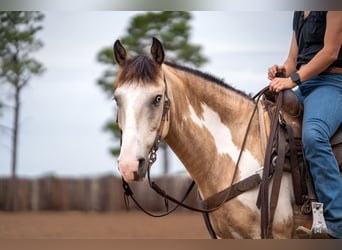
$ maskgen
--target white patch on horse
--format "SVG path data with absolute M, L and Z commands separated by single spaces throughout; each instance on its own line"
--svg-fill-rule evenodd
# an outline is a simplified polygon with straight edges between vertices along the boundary
M 219 154 L 228 154 L 236 165 L 241 149 L 235 145 L 232 139 L 232 135 L 230 129 L 222 122 L 218 113 L 213 110 L 205 104 L 202 103 L 201 106 L 203 110 L 203 119 L 199 118 L 191 105 L 189 107 L 190 112 L 192 121 L 199 126 L 207 128 L 210 133 L 214 139 L 218 155 Z M 254 173 L 255 170 L 260 167 L 259 163 L 256 159 L 248 150 L 244 150 L 243 153 L 240 164 L 241 166 L 245 165 L 249 165 L 249 171 L 243 171 L 243 169 L 240 169 L 242 178 L 247 177 Z
M 243 239 L 243 238 L 239 233 L 235 232 L 233 228 L 231 226 L 230 229 L 232 235 L 234 239 Z
M 214 139 L 218 154 L 228 154 L 236 165 L 241 148 L 235 145 L 232 139 L 232 135 L 230 129 L 222 122 L 218 113 L 213 110 L 205 104 L 202 103 L 201 106 L 203 110 L 203 120 L 198 116 L 192 106 L 189 103 L 189 108 L 191 116 L 192 121 L 199 126 L 207 128 L 210 133 Z M 247 178 L 255 173 L 255 172 L 261 165 L 256 159 L 248 150 L 244 150 L 239 164 L 240 175 L 241 179 Z M 241 202 L 257 213 L 259 212 L 256 206 L 256 201 L 257 193 L 259 189 L 257 188 L 250 192 L 243 193 L 243 194 L 237 197 Z M 247 167 L 240 167 L 242 166 L 249 166 Z

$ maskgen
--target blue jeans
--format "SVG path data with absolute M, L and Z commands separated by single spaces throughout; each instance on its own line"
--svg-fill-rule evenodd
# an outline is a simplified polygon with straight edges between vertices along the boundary
M 296 91 L 297 95 L 304 105 L 303 130 L 302 135 L 303 146 L 313 179 L 316 193 L 318 201 L 324 203 L 324 214 L 329 231 L 332 236 L 338 238 L 342 238 L 342 183 L 339 168 L 336 159 L 333 154 L 330 142 L 330 138 L 336 131 L 342 122 L 342 74 L 323 74 L 303 83 Z

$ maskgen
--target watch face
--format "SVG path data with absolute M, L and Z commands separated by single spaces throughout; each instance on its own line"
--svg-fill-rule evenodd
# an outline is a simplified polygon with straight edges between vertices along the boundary
M 296 83 L 298 80 L 298 76 L 295 72 L 295 74 L 293 74 L 292 78 Z
M 290 74 L 292 75 L 290 76 L 293 81 L 298 85 L 301 84 L 300 78 L 298 73 L 292 73 L 294 74 Z

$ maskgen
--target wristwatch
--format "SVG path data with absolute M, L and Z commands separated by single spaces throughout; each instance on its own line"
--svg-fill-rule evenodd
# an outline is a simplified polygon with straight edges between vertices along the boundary
M 291 74 L 290 77 L 292 81 L 298 85 L 299 85 L 303 82 L 301 82 L 299 74 L 296 72 L 295 72 Z

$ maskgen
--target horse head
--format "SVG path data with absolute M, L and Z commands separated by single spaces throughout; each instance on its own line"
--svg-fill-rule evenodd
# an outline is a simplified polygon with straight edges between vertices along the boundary
M 113 48 L 116 61 L 120 68 L 116 80 L 114 98 L 116 100 L 118 111 L 117 123 L 122 133 L 121 138 L 121 147 L 120 154 L 118 158 L 118 167 L 121 174 L 126 181 L 136 181 L 143 180 L 150 165 L 150 158 L 151 152 L 160 139 L 166 136 L 168 129 L 168 123 L 165 118 L 168 116 L 168 103 L 167 88 L 162 67 L 164 59 L 164 50 L 162 45 L 159 40 L 153 38 L 150 57 L 144 56 L 130 57 L 118 39 Z

